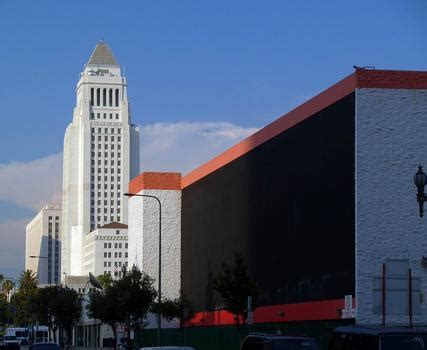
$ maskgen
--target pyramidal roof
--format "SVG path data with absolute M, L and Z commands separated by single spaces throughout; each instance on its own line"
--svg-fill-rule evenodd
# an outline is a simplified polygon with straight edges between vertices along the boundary
M 89 60 L 88 65 L 103 65 L 118 66 L 118 64 L 112 53 L 111 49 L 110 48 L 107 44 L 102 41 L 100 41 L 96 46 Z

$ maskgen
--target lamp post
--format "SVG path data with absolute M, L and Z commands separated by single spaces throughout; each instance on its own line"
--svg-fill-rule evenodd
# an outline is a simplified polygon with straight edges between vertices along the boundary
M 427 201 L 427 197 L 424 192 L 424 188 L 426 184 L 426 175 L 423 171 L 421 165 L 419 165 L 418 170 L 414 176 L 414 183 L 417 188 L 417 201 L 419 205 L 419 217 L 423 217 L 424 206 L 424 202 Z
M 50 259 L 48 258 L 50 257 L 46 256 L 30 255 L 29 258 L 47 259 Z M 51 287 L 52 285 L 51 280 L 51 276 L 48 276 L 49 286 Z
M 161 214 L 162 210 L 161 203 L 160 199 L 156 196 L 152 195 L 140 194 L 128 193 L 124 193 L 124 195 L 130 197 L 134 196 L 143 197 L 154 199 L 158 202 L 159 208 L 159 234 L 158 257 L 158 299 L 159 305 L 161 302 Z M 161 322 L 161 314 L 159 311 L 158 316 L 158 323 L 157 342 L 157 346 L 160 346 L 160 342 Z

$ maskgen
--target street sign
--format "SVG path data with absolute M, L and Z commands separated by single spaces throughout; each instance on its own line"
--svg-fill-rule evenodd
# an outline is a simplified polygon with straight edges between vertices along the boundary
M 344 299 L 344 309 L 342 309 L 342 319 L 346 319 L 355 318 L 355 309 L 353 308 L 353 304 L 352 295 L 346 295 Z

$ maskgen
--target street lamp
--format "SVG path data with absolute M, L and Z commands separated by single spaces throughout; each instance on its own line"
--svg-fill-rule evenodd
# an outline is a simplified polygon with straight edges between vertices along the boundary
M 417 188 L 417 199 L 419 206 L 419 213 L 420 217 L 423 217 L 423 210 L 424 202 L 427 201 L 427 197 L 424 192 L 424 188 L 426 184 L 426 175 L 423 171 L 421 165 L 419 165 L 418 170 L 414 176 L 414 183 Z
M 31 255 L 28 257 L 32 258 L 45 259 L 50 259 L 48 258 L 50 257 L 46 256 Z M 48 276 L 49 286 L 51 287 L 52 285 L 51 280 L 51 276 Z
M 159 239 L 158 256 L 159 254 L 158 261 L 158 299 L 159 305 L 161 302 L 161 214 L 162 210 L 161 203 L 160 199 L 157 196 L 144 194 L 124 193 L 124 196 L 133 197 L 131 196 L 145 197 L 149 198 L 154 199 L 158 202 L 159 208 Z M 157 346 L 160 346 L 160 342 L 161 320 L 161 314 L 159 311 L 158 316 L 158 323 Z

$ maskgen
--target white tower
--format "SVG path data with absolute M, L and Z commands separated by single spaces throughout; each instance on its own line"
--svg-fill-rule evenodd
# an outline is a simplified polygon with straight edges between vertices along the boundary
M 83 269 L 84 257 L 83 247 L 85 238 L 92 230 L 111 222 L 119 222 L 127 224 L 128 216 L 128 202 L 122 198 L 130 179 L 139 174 L 139 129 L 130 122 L 126 77 L 121 76 L 121 70 L 109 47 L 101 41 L 96 46 L 88 62 L 85 66 L 77 86 L 77 97 L 72 122 L 66 129 L 64 140 L 63 167 L 63 182 L 62 271 L 69 275 L 81 275 Z

